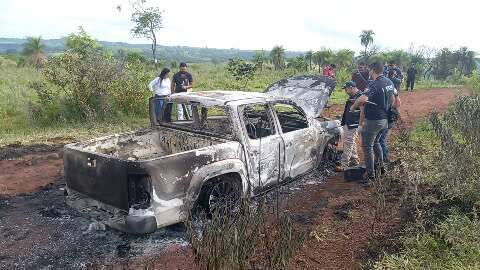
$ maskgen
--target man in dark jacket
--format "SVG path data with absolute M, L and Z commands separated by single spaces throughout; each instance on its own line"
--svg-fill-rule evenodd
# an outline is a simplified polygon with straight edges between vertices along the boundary
M 407 73 L 407 83 L 406 90 L 412 91 L 413 91 L 415 81 L 417 72 L 415 68 L 415 65 L 412 63 L 410 67 L 408 68 Z M 410 90 L 409 89 L 410 87 Z
M 356 99 L 362 95 L 361 91 L 357 89 L 355 82 L 351 81 L 347 81 L 342 87 L 346 92 L 350 96 L 346 103 L 342 117 L 341 124 L 343 128 L 343 153 L 341 157 L 341 165 L 336 167 L 336 171 L 339 172 L 344 171 L 344 169 L 350 166 L 355 166 L 359 164 L 359 160 L 357 150 L 356 141 L 358 134 L 358 130 L 360 114 L 360 110 L 350 111 L 350 107 L 355 103 Z
M 396 66 L 395 62 L 391 61 L 388 66 L 384 74 L 387 78 L 391 80 L 395 88 L 399 91 L 400 91 L 400 86 L 404 77 L 402 71 Z
M 369 79 L 369 71 L 367 66 L 364 62 L 360 62 L 358 65 L 358 69 L 353 72 L 352 75 L 351 80 L 355 83 L 357 88 L 361 91 L 366 91 L 364 90 L 368 87 Z

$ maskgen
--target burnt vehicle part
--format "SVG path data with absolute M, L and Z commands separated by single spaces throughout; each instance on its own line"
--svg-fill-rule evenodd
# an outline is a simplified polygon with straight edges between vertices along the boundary
M 69 205 L 86 212 L 114 228 L 132 233 L 145 233 L 183 220 L 183 206 L 187 197 L 202 202 L 208 208 L 223 197 L 240 192 L 251 195 L 276 183 L 301 176 L 314 168 L 316 163 L 321 162 L 326 145 L 340 133 L 339 121 L 320 121 L 309 116 L 289 98 L 273 97 L 266 94 L 228 91 L 181 93 L 165 98 L 165 105 L 158 124 L 148 129 L 100 138 L 65 146 L 65 177 L 67 185 Z M 184 120 L 176 120 L 174 108 L 179 104 L 188 105 L 192 107 L 192 118 Z M 258 103 L 264 110 L 243 110 Z M 240 188 L 232 183 L 240 183 Z
M 274 83 L 268 87 L 265 92 L 270 95 L 280 97 L 289 98 L 295 102 L 299 106 L 310 116 L 314 118 L 318 118 L 323 110 L 328 101 L 331 92 L 335 86 L 335 82 L 332 78 L 324 76 L 308 75 L 301 75 L 294 77 L 286 78 Z

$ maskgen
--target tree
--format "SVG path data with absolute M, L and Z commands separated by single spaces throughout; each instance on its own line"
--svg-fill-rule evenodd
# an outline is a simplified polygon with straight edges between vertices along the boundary
M 457 68 L 461 75 L 470 75 L 475 68 L 476 66 L 475 59 L 474 61 L 475 56 L 475 52 L 471 51 L 466 47 L 462 47 L 457 50 L 453 52 L 453 62 L 452 64 Z
M 352 65 L 354 58 L 354 53 L 352 50 L 346 49 L 342 49 L 338 51 L 334 54 L 333 60 L 334 58 L 333 62 L 334 62 L 340 67 L 348 67 Z
M 376 34 L 372 31 L 374 30 L 362 30 L 362 32 L 360 36 L 360 41 L 362 46 L 364 46 L 364 52 L 365 62 L 368 62 L 369 55 L 368 54 L 368 46 L 372 44 L 373 42 L 373 36 Z
M 270 53 L 270 58 L 274 67 L 275 70 L 283 70 L 285 66 L 285 49 L 281 46 L 274 46 Z
M 82 26 L 80 26 L 78 32 L 69 34 L 65 39 L 66 48 L 69 52 L 76 53 L 83 57 L 85 57 L 93 51 L 97 50 L 101 50 L 101 47 L 95 39 L 88 35 Z
M 147 0 L 138 0 L 132 4 L 135 11 L 132 13 L 131 20 L 135 25 L 131 30 L 134 37 L 141 38 L 146 38 L 152 41 L 151 47 L 153 58 L 155 65 L 157 65 L 156 51 L 157 47 L 157 37 L 156 32 L 163 27 L 162 21 L 163 19 L 162 15 L 163 11 L 161 11 L 156 7 L 143 7 Z
M 436 79 L 444 80 L 448 78 L 449 76 L 453 74 L 454 66 L 452 63 L 453 61 L 453 54 L 451 50 L 447 48 L 443 48 L 437 53 L 434 66 L 433 71 L 435 78 Z
M 41 39 L 40 35 L 39 37 L 27 37 L 27 41 L 25 42 L 23 50 L 23 54 L 28 58 L 29 63 L 35 66 L 37 70 L 41 67 L 42 67 L 45 62 L 46 58 L 44 51 L 45 47 L 41 40 Z
M 227 71 L 238 81 L 243 81 L 244 83 L 242 87 L 243 88 L 245 88 L 248 81 L 253 79 L 256 69 L 254 65 L 250 63 L 248 63 L 244 60 L 242 59 L 236 58 L 234 59 L 229 59 L 229 61 L 226 67 Z
M 304 58 L 305 58 L 305 61 L 307 61 L 309 65 L 309 68 L 311 71 L 312 67 L 313 56 L 313 52 L 314 51 L 310 50 L 308 51 L 307 51 Z
M 263 50 L 261 51 L 257 51 L 253 57 L 253 62 L 258 70 L 263 70 L 263 67 L 265 63 L 268 59 Z
M 333 52 L 329 49 L 321 49 L 321 50 L 314 53 L 313 56 L 313 61 L 318 65 L 319 73 L 321 73 L 321 70 L 324 65 L 331 61 L 333 54 Z
M 302 72 L 307 70 L 308 68 L 308 64 L 304 57 L 304 56 L 301 55 L 294 58 L 289 59 L 289 64 L 288 62 L 287 67 L 292 68 L 296 71 L 298 72 Z

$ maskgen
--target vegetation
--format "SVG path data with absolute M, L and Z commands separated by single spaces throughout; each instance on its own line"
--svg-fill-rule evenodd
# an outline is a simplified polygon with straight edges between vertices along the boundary
M 365 63 L 366 62 L 368 62 L 369 58 L 368 52 L 368 48 L 373 42 L 373 36 L 376 34 L 372 31 L 374 30 L 363 30 L 360 36 L 360 42 L 363 47 L 364 45 L 364 50 L 363 55 Z
M 479 225 L 480 187 L 478 183 L 480 176 L 480 132 L 480 96 L 479 74 L 467 79 L 467 83 L 474 91 L 472 96 L 458 98 L 444 115 L 433 114 L 428 121 L 421 122 L 407 137 L 399 141 L 400 156 L 403 161 L 402 166 L 393 173 L 393 177 L 405 190 L 402 206 L 414 219 L 407 223 L 405 234 L 401 241 L 401 248 L 398 253 L 388 254 L 375 264 L 375 269 L 478 269 L 480 265 L 480 242 Z
M 37 68 L 37 70 L 41 67 L 42 67 L 46 59 L 46 56 L 44 51 L 45 47 L 41 40 L 41 37 L 28 37 L 26 42 L 24 45 L 23 53 L 27 58 L 28 56 L 28 61 L 29 63 Z
M 285 49 L 281 46 L 275 46 L 270 53 L 270 58 L 275 70 L 280 70 L 284 69 L 285 65 Z
M 278 211 L 276 218 L 267 213 L 279 210 L 265 203 L 264 199 L 255 202 L 243 197 L 234 211 L 226 209 L 216 212 L 209 218 L 204 215 L 194 215 L 190 212 L 186 213 L 187 219 L 185 223 L 189 240 L 195 256 L 195 260 L 199 268 L 207 270 L 232 269 L 238 270 L 249 269 L 285 269 L 291 259 L 301 247 L 305 238 L 304 233 L 295 229 L 289 215 L 283 212 L 281 217 Z
M 131 17 L 131 21 L 136 25 L 131 30 L 134 37 L 139 37 L 146 38 L 151 40 L 151 47 L 153 59 L 154 63 L 157 64 L 157 58 L 156 54 L 157 48 L 157 36 L 156 32 L 162 28 L 163 28 L 162 21 L 163 20 L 162 13 L 158 7 L 144 7 L 146 0 L 136 0 L 132 5 L 135 11 L 133 13 Z
M 247 83 L 247 81 L 252 80 L 255 74 L 256 69 L 256 65 L 249 63 L 248 63 L 242 59 L 230 59 L 226 67 L 227 71 L 238 81 L 243 81 L 244 83 L 243 87 L 240 89 L 245 89 L 245 87 Z
M 90 36 L 80 27 L 79 31 L 68 35 L 64 40 L 64 50 L 60 53 L 52 54 L 42 62 L 24 62 L 24 57 L 16 55 L 6 55 L 1 58 L 0 67 L 3 76 L 0 80 L 1 111 L 3 125 L 1 144 L 17 141 L 43 138 L 53 130 L 64 134 L 73 127 L 105 122 L 109 124 L 121 122 L 123 127 L 136 126 L 140 123 L 147 123 L 147 100 L 150 94 L 146 87 L 150 79 L 157 75 L 158 71 L 148 64 L 148 58 L 139 50 L 124 49 L 117 46 L 113 51 Z M 251 58 L 234 57 L 227 63 L 223 62 L 221 57 L 211 57 L 216 61 L 209 61 L 199 64 L 189 64 L 189 70 L 195 78 L 194 91 L 218 89 L 230 90 L 263 91 L 272 83 L 286 77 L 301 74 L 318 74 L 324 66 L 330 63 L 337 63 L 337 87 L 349 79 L 357 61 L 353 51 L 346 49 L 336 51 L 326 48 L 293 56 L 281 46 L 276 46 L 270 52 L 252 51 Z M 414 62 L 419 70 L 429 80 L 422 80 L 417 83 L 417 88 L 445 87 L 466 84 L 466 76 L 472 73 L 475 66 L 474 54 L 465 47 L 452 51 L 445 49 L 438 53 L 423 47 L 411 48 L 407 51 L 375 52 L 370 59 L 383 61 L 394 60 L 402 67 Z M 49 53 L 49 47 L 39 38 L 29 38 L 24 47 L 25 57 Z M 345 92 L 337 88 L 331 98 L 331 104 L 344 102 L 346 98 Z M 173 70 L 179 66 L 176 60 L 169 62 Z M 439 76 L 442 80 L 431 80 Z M 370 42 L 366 45 L 372 47 Z

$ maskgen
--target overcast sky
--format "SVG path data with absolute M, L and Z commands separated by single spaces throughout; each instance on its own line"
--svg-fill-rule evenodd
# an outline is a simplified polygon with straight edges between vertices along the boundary
M 164 10 L 164 28 L 159 33 L 159 45 L 178 45 L 217 48 L 268 49 L 276 45 L 282 45 L 288 50 L 317 50 L 323 47 L 334 48 L 349 48 L 356 51 L 360 50 L 359 35 L 363 29 L 372 29 L 375 33 L 375 43 L 384 49 L 407 48 L 412 44 L 455 48 L 464 45 L 480 53 L 480 38 L 478 27 L 480 23 L 478 19 L 479 9 L 475 1 L 462 0 L 450 1 L 425 1 L 419 0 L 385 1 L 369 0 L 365 1 L 351 0 L 310 1 L 302 0 L 291 1 L 275 0 L 192 0 L 170 1 L 148 0 L 147 3 Z M 36 36 L 40 35 L 44 38 L 59 38 L 77 30 L 80 25 L 95 38 L 101 40 L 135 43 L 147 43 L 146 40 L 132 38 L 129 31 L 132 27 L 130 20 L 131 11 L 127 0 L 0 0 L 0 37 L 15 37 Z M 119 4 L 123 7 L 121 13 L 115 8 Z

